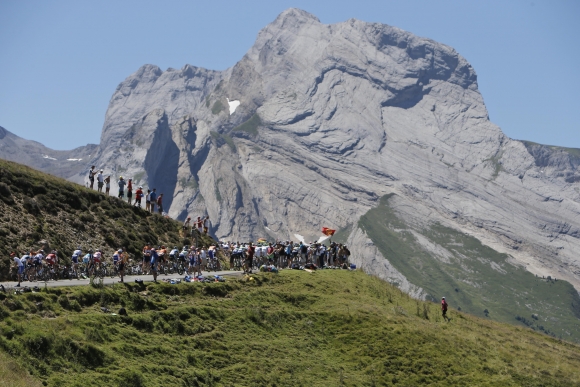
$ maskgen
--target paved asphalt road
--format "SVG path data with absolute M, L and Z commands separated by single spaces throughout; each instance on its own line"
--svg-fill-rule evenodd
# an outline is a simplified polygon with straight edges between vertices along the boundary
M 46 282 L 47 287 L 80 286 L 89 284 L 89 279 L 79 279 L 68 280 L 51 281 Z M 213 272 L 202 272 L 202 275 L 212 278 L 214 275 L 227 276 L 238 276 L 242 275 L 242 271 L 219 271 Z M 140 276 L 125 276 L 125 282 L 133 282 L 138 278 L 142 279 L 145 282 L 153 282 L 153 275 L 142 275 Z M 26 281 L 21 283 L 21 287 L 27 286 L 31 288 L 35 286 L 41 288 L 45 287 L 45 281 L 34 281 L 30 282 Z M 158 281 L 163 281 L 163 279 L 182 279 L 182 283 L 185 276 L 176 273 L 171 275 L 159 275 L 157 279 Z M 119 277 L 110 278 L 112 277 L 105 277 L 102 282 L 106 285 L 118 284 L 120 279 Z M 17 282 L 0 282 L 7 290 L 16 287 Z

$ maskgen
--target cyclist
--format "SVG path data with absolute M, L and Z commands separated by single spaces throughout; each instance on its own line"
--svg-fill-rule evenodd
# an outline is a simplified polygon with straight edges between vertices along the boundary
M 100 266 L 102 258 L 102 253 L 100 249 L 97 249 L 93 255 L 92 258 L 92 274 L 95 274 L 95 271 L 100 268 Z
M 177 258 L 179 254 L 179 250 L 176 245 L 174 247 L 169 253 L 170 266 L 173 266 L 174 270 L 177 270 L 178 265 L 177 260 Z
M 78 273 L 78 264 L 79 259 L 82 255 L 82 251 L 80 246 L 79 245 L 75 251 L 74 251 L 72 256 L 71 259 L 73 272 L 77 279 L 79 278 Z
M 158 261 L 157 270 L 162 270 L 165 266 L 166 268 L 167 261 L 166 257 L 167 255 L 165 246 L 158 246 L 157 250 L 158 259 L 157 263 Z
M 192 272 L 195 272 L 196 257 L 195 250 L 194 248 L 191 248 L 188 253 L 188 257 L 189 261 L 188 266 L 188 274 L 190 274 L 190 276 Z
M 53 270 L 55 269 L 57 265 L 58 259 L 56 255 L 56 251 L 54 250 L 52 250 L 50 254 L 47 255 L 45 259 L 48 266 Z
M 42 268 L 42 263 L 44 259 L 44 251 L 42 250 L 40 250 L 34 255 L 33 262 L 35 274 L 35 278 L 38 275 Z
M 169 256 L 172 259 L 170 260 L 175 260 L 177 257 L 179 253 L 177 246 L 173 246 L 175 247 L 170 251 Z
M 148 274 L 148 268 L 150 264 L 151 258 L 151 249 L 150 244 L 147 244 L 143 249 L 143 257 L 142 268 L 142 272 L 144 275 Z
M 87 254 L 83 257 L 83 263 L 87 272 L 89 275 L 90 277 L 92 270 L 92 257 L 93 251 L 91 250 L 89 250 Z
M 209 268 L 211 268 L 213 270 L 219 270 L 219 261 L 217 261 L 215 254 L 215 246 L 210 246 L 207 252 L 208 256 Z
M 124 250 L 120 249 L 116 251 L 115 252 L 112 258 L 115 272 L 118 273 L 119 269 L 119 263 L 121 259 L 121 256 Z
M 186 260 L 186 259 L 188 256 L 188 246 L 186 245 L 187 246 L 183 246 L 182 250 L 179 254 L 179 259 L 182 260 Z
M 24 271 L 23 280 L 26 275 L 26 278 L 30 281 L 31 268 L 32 268 L 31 260 L 31 256 L 27 253 L 26 253 L 21 257 L 21 261 L 24 267 Z

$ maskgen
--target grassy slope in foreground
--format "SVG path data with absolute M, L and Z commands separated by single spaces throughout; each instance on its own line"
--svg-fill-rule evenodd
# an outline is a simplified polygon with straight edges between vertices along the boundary
M 234 280 L 224 283 L 138 286 L 130 284 L 101 289 L 87 287 L 54 289 L 8 297 L 1 302 L 0 347 L 49 386 L 372 386 L 499 386 L 580 386 L 580 347 L 530 330 L 450 311 L 451 322 L 442 322 L 438 305 L 414 300 L 387 283 L 358 271 L 328 270 L 312 273 L 285 270 L 278 275 L 266 274 L 256 275 L 253 281 Z M 101 311 L 101 305 L 115 311 L 124 304 L 129 316 L 115 316 Z
M 360 219 L 359 224 L 375 244 L 384 257 L 412 283 L 423 288 L 431 299 L 438 299 L 445 295 L 451 306 L 478 316 L 485 316 L 498 321 L 527 325 L 536 330 L 567 340 L 580 341 L 580 300 L 578 293 L 570 283 L 563 281 L 550 281 L 539 278 L 520 267 L 515 266 L 507 262 L 507 256 L 481 244 L 476 238 L 440 225 L 433 225 L 423 230 L 414 230 L 396 215 L 389 205 L 390 196 L 386 196 L 381 199 L 379 206 L 369 211 Z M 443 259 L 428 251 L 419 243 L 412 232 L 419 232 L 432 243 L 448 251 L 450 256 Z
M 133 257 L 140 257 L 139 253 L 146 243 L 174 245 L 188 244 L 180 235 L 180 224 L 173 220 L 149 213 L 111 196 L 107 197 L 87 188 L 15 163 L 0 160 L 0 280 L 6 280 L 10 261 L 8 257 L 11 251 L 22 253 L 31 249 L 39 249 L 47 245 L 41 241 L 47 242 L 50 248 L 57 249 L 64 262 L 69 262 L 73 251 L 80 244 L 84 250 L 102 248 L 107 258 L 112 257 L 113 251 L 124 246 Z

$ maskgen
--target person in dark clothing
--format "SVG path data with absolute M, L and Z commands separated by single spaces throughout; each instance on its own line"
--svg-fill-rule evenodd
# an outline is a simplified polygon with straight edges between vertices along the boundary
M 156 188 L 153 188 L 153 190 L 150 194 L 150 209 L 151 213 L 154 213 L 155 209 L 155 204 L 157 203 L 157 199 L 158 197 L 156 192 Z
M 161 193 L 157 199 L 158 211 L 158 212 L 161 216 L 163 212 L 163 202 L 162 204 L 163 198 L 163 193 Z
M 255 252 L 255 248 L 252 243 L 250 241 L 246 252 L 246 260 L 244 264 L 244 272 L 251 273 L 251 272 L 253 265 L 253 259 Z
M 448 317 L 446 315 L 448 307 L 448 305 L 445 299 L 445 297 L 442 297 L 441 306 L 442 311 L 442 315 L 445 320 L 449 321 Z
M 95 176 L 96 172 L 95 170 L 95 166 L 93 165 L 89 171 L 90 188 L 93 189 Z

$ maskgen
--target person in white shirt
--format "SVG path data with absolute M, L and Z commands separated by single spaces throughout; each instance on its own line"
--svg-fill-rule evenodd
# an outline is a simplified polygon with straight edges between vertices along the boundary
M 97 175 L 98 191 L 98 192 L 102 192 L 104 183 L 104 179 L 103 170 L 101 169 Z
M 261 246 L 256 246 L 255 249 L 254 257 L 258 263 L 259 266 L 261 266 L 262 262 L 263 255 L 263 251 Z
M 24 265 L 20 258 L 16 256 L 17 255 L 13 252 L 9 255 L 13 258 L 15 265 L 15 267 L 16 265 L 18 270 L 17 273 L 18 283 L 15 287 L 20 287 L 20 284 L 22 280 L 22 276 L 24 272 Z
M 171 260 L 175 260 L 179 254 L 179 251 L 176 245 L 171 251 L 170 250 L 169 256 Z
M 207 256 L 206 251 L 204 247 L 203 246 L 200 252 L 201 264 L 201 271 L 206 270 L 207 264 Z
M 147 190 L 146 199 L 146 211 L 150 211 L 151 203 L 150 198 L 151 190 L 149 189 Z

